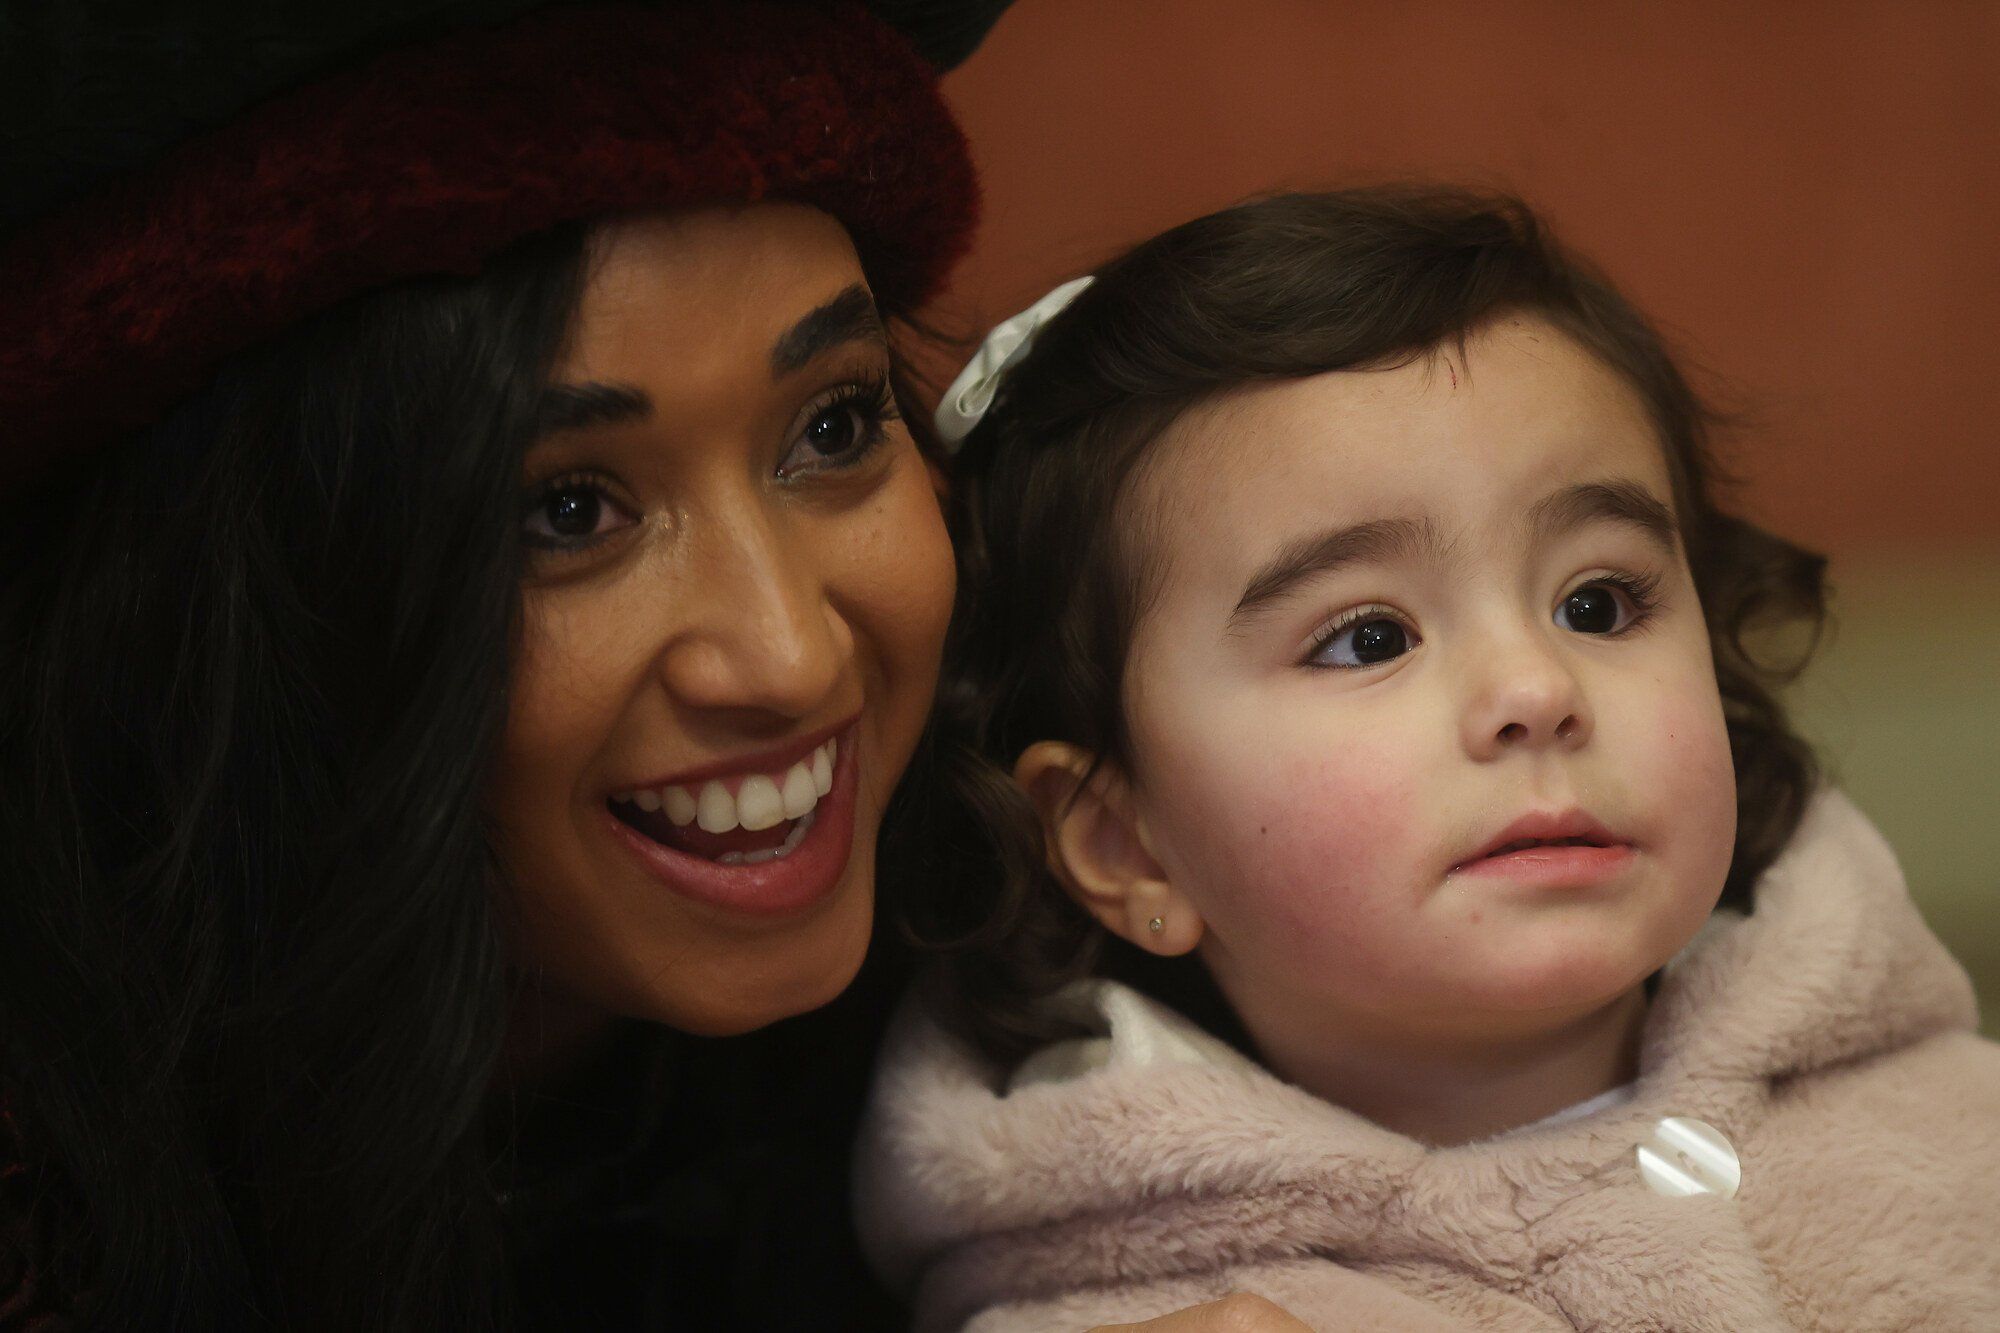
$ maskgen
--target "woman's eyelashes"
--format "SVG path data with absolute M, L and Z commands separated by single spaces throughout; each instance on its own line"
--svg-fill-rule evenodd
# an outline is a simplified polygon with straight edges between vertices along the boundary
M 877 374 L 838 387 L 809 404 L 801 416 L 801 424 L 779 466 L 777 476 L 787 480 L 854 467 L 868 457 L 886 438 L 886 424 L 900 419 L 887 377 Z
M 1378 604 L 1369 604 L 1340 613 L 1311 636 L 1303 665 L 1320 669 L 1361 670 L 1389 663 L 1415 650 L 1424 641 L 1412 623 L 1400 613 Z M 1574 633 L 1615 638 L 1645 627 L 1660 603 L 1660 580 L 1657 575 L 1621 572 L 1593 576 L 1563 595 L 1552 614 L 1555 624 Z
M 789 435 L 776 475 L 787 482 L 843 471 L 859 465 L 885 440 L 887 424 L 900 419 L 886 375 L 861 378 L 821 394 L 800 413 L 796 429 Z M 632 506 L 616 497 L 616 488 L 607 475 L 591 471 L 568 472 L 531 488 L 525 499 L 521 531 L 524 544 L 535 554 L 556 556 L 584 552 L 640 521 Z
M 521 531 L 524 544 L 537 551 L 564 552 L 584 550 L 638 520 L 611 496 L 607 481 L 595 473 L 568 473 L 542 484 L 531 493 L 525 505 Z

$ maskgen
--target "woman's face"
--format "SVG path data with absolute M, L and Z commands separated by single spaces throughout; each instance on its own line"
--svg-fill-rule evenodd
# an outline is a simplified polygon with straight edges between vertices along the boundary
M 520 949 L 540 988 L 557 997 L 707 1035 L 740 1032 L 826 1003 L 852 979 L 871 937 L 876 831 L 927 715 L 954 588 L 951 555 L 929 472 L 889 397 L 886 339 L 848 235 L 831 217 L 799 205 L 765 204 L 638 218 L 602 229 L 590 250 L 579 310 L 525 469 L 523 613 L 502 752 L 489 795 L 499 849 L 518 895 Z

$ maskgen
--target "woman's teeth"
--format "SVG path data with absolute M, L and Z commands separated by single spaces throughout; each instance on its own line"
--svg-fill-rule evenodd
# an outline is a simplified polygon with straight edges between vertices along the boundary
M 744 778 L 733 793 L 722 778 L 704 782 L 697 792 L 680 785 L 640 789 L 614 794 L 613 801 L 632 804 L 649 813 L 664 810 L 675 827 L 698 825 L 701 830 L 719 835 L 740 828 L 757 832 L 790 820 L 803 820 L 800 828 L 793 829 L 784 844 L 767 852 L 732 854 L 719 859 L 732 864 L 736 856 L 748 862 L 782 854 L 796 844 L 820 798 L 831 789 L 833 768 L 837 755 L 837 740 L 829 739 L 809 756 L 778 775 L 752 774 Z
M 795 849 L 815 822 L 814 814 L 809 813 L 799 818 L 782 843 L 772 848 L 746 852 L 728 852 L 717 858 L 719 864 L 755 864 L 785 856 Z

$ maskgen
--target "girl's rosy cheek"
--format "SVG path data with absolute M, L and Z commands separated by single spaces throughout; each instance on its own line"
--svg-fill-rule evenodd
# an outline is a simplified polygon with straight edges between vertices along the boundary
M 1657 759 L 1662 777 L 1679 785 L 1697 786 L 1722 781 L 1733 782 L 1733 766 L 1727 732 L 1717 700 L 1703 697 L 1694 690 L 1684 696 L 1665 700 L 1654 712 L 1649 745 Z
M 1252 818 L 1239 823 L 1233 841 L 1237 893 L 1247 899 L 1239 904 L 1287 931 L 1318 938 L 1351 930 L 1391 905 L 1384 899 L 1411 879 L 1412 831 L 1419 826 L 1413 782 L 1387 765 L 1389 757 L 1347 753 L 1336 759 L 1321 758 L 1270 765 L 1271 785 Z

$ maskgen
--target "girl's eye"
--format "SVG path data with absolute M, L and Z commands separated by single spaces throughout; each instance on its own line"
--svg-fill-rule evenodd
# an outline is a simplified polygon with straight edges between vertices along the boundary
M 777 470 L 780 477 L 788 478 L 824 471 L 838 471 L 858 464 L 886 438 L 885 425 L 899 418 L 886 377 L 844 386 L 808 410 L 798 436 Z
M 1338 622 L 1325 632 L 1308 659 L 1309 665 L 1339 669 L 1362 669 L 1391 661 L 1413 650 L 1420 641 L 1401 621 L 1374 611 L 1363 611 L 1356 617 Z
M 528 503 L 522 526 L 523 541 L 531 547 L 549 550 L 578 550 L 589 546 L 635 521 L 611 500 L 601 484 L 586 478 L 561 478 L 540 490 Z
M 1560 603 L 1555 614 L 1556 624 L 1578 633 L 1613 636 L 1624 633 L 1645 620 L 1655 605 L 1656 579 L 1622 575 L 1597 579 L 1572 591 Z

